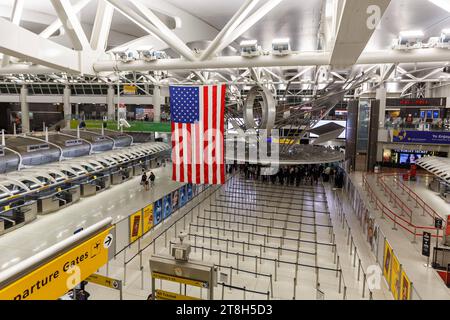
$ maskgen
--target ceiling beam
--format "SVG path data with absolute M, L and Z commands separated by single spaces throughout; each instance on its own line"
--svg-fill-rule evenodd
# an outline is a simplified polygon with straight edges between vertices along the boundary
M 106 0 L 110 3 L 121 13 L 145 31 L 153 35 L 162 41 L 168 44 L 171 48 L 177 52 L 187 60 L 192 61 L 196 59 L 192 51 L 183 43 L 181 43 L 175 39 L 170 35 L 159 29 L 132 9 L 124 4 L 122 0 Z
M 79 20 L 76 15 L 75 11 L 71 4 L 69 0 L 51 0 L 52 5 L 55 9 L 60 21 L 61 21 L 66 32 L 73 45 L 75 50 L 87 50 L 91 49 L 89 42 Z
M 97 10 L 93 28 L 91 37 L 90 44 L 93 50 L 106 50 L 109 35 L 113 16 L 114 11 L 114 7 L 110 4 L 103 0 L 99 0 L 97 6 Z
M 234 31 L 241 22 L 247 17 L 250 12 L 256 5 L 260 0 L 246 0 L 235 14 L 222 29 L 213 41 L 209 45 L 206 49 L 201 55 L 200 60 L 205 60 L 212 56 L 214 56 L 219 46 L 223 40 L 229 33 Z
M 349 68 L 355 64 L 367 45 L 383 15 L 392 0 L 346 0 L 343 9 L 330 62 L 333 67 L 340 69 Z M 369 8 L 374 8 L 375 12 L 372 18 Z M 371 21 L 375 18 L 375 24 Z
M 50 38 L 54 33 L 60 29 L 63 25 L 60 19 L 56 19 L 53 23 L 50 24 L 47 28 L 42 31 L 39 35 L 44 38 Z M 91 2 L 91 0 L 80 0 L 80 1 L 76 3 L 73 7 L 75 14 L 78 14 L 85 6 Z
M 56 69 L 70 73 L 80 73 L 79 60 L 79 54 L 73 50 L 41 37 L 0 17 L 0 30 L 2 30 L 2 35 L 0 38 L 0 52 L 7 55 L 13 56 L 26 61 Z
M 11 22 L 19 27 L 24 7 L 24 0 L 15 0 L 11 16 Z M 4 55 L 2 61 L 1 66 L 4 67 L 8 65 L 10 61 L 10 56 L 6 55 Z
M 282 0 L 269 0 L 256 11 L 231 32 L 226 36 L 223 39 L 215 52 L 219 52 L 221 51 L 250 29 L 250 28 L 264 17 L 268 13 L 282 2 Z

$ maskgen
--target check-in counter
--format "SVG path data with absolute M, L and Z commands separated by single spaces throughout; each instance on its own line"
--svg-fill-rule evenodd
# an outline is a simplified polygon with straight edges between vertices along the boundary
M 18 201 L 20 202 L 13 203 L 7 206 L 4 206 L 0 208 L 0 226 L 0 235 L 14 230 L 36 219 L 37 215 L 37 201 Z
M 143 171 L 148 171 L 149 169 L 149 164 L 150 163 L 142 161 L 144 162 L 140 162 L 133 164 L 133 176 L 139 176 L 143 174 Z
M 82 197 L 86 197 L 94 195 L 109 188 L 111 185 L 111 177 L 108 173 L 104 175 L 100 176 L 95 176 L 80 184 L 81 190 L 81 195 Z
M 80 199 L 81 195 L 81 190 L 80 185 L 70 185 L 72 186 L 60 187 L 49 191 L 44 194 L 40 193 L 37 198 L 38 208 L 38 214 L 47 214 L 58 210 L 68 206 L 76 202 Z
M 118 170 L 111 173 L 111 184 L 114 185 L 120 184 L 132 178 L 133 176 L 133 167 L 130 166 L 130 167 L 123 168 Z

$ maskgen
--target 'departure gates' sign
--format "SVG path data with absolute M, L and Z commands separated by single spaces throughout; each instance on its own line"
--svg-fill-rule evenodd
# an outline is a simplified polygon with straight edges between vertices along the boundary
M 108 259 L 108 246 L 104 244 L 110 232 L 110 228 L 98 234 L 72 249 L 55 258 L 51 261 L 19 279 L 0 290 L 0 300 L 55 300 L 62 296 L 82 281 L 96 272 L 99 268 L 107 263 Z
M 422 144 L 426 143 L 427 144 L 450 144 L 450 132 L 443 132 L 421 131 L 401 131 L 393 130 L 393 142 L 412 143 Z

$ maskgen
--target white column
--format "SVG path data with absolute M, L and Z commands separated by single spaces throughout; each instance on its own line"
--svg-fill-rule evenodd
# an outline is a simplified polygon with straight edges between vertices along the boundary
M 23 85 L 20 92 L 21 113 L 22 133 L 29 133 L 30 131 L 29 107 L 27 100 L 28 90 L 26 86 L 27 85 Z
M 379 128 L 384 128 L 385 124 L 385 117 L 386 103 L 387 93 L 386 88 L 382 87 L 381 87 L 376 90 L 376 99 L 381 101 L 380 102 L 379 119 Z
M 79 103 L 75 104 L 75 113 L 77 120 L 79 117 L 79 104 L 77 104 Z
M 66 128 L 70 128 L 70 123 L 72 111 L 70 100 L 71 94 L 71 90 L 69 86 L 67 86 L 64 88 L 63 95 L 64 93 L 63 99 L 64 107 L 63 105 L 64 115 L 64 119 L 66 123 Z
M 108 120 L 114 120 L 115 118 L 115 111 L 114 98 L 115 92 L 113 87 L 111 86 L 109 86 L 107 92 L 107 112 Z
M 161 122 L 161 88 L 158 86 L 154 86 L 153 92 L 153 96 L 154 116 L 154 122 Z

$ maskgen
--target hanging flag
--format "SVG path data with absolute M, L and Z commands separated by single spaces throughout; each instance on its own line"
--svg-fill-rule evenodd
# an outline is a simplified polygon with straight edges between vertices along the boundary
M 172 131 L 172 156 L 173 170 L 172 179 L 179 182 L 199 184 L 221 184 L 225 183 L 224 142 L 224 116 L 226 85 L 212 85 L 208 86 L 192 86 L 186 87 L 170 86 L 170 96 Z

